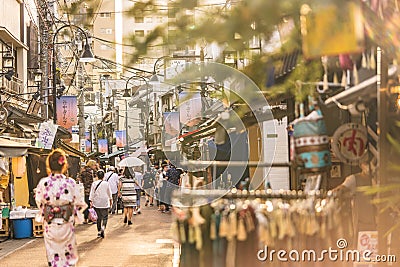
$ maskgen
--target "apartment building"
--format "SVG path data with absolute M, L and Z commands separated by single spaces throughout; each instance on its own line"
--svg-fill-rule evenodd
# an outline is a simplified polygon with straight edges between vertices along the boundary
M 0 75 L 1 119 L 0 127 L 3 135 L 32 138 L 35 134 L 32 130 L 38 122 L 42 122 L 40 106 L 32 98 L 34 92 L 38 91 L 40 87 L 36 86 L 34 82 L 34 76 L 39 67 L 38 32 L 38 15 L 34 0 L 2 0 L 0 3 L 0 58 L 1 66 Z

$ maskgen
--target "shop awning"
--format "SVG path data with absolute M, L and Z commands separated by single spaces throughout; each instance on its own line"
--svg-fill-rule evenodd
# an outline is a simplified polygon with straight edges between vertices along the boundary
M 8 103 L 6 107 L 10 113 L 8 120 L 13 120 L 16 122 L 27 125 L 31 123 L 40 123 L 44 121 L 44 118 L 37 116 L 33 114 L 28 114 L 27 115 L 26 110 L 19 108 L 21 107 L 16 105 L 18 104 Z
M 359 99 L 362 99 L 368 96 L 376 96 L 377 88 L 377 82 L 378 76 L 376 75 L 366 80 L 355 86 L 349 88 L 340 93 L 325 100 L 325 105 L 332 106 L 339 103 L 339 104 L 346 105 L 351 104 L 355 102 Z M 388 75 L 391 76 L 395 75 L 397 71 L 397 66 L 391 66 L 388 71 Z
M 217 118 L 210 119 L 199 126 L 199 128 L 188 133 L 182 134 L 178 138 L 182 144 L 187 144 L 207 137 L 213 135 L 216 131 L 217 126 L 219 125 L 220 117 L 215 117 Z M 246 112 L 241 118 L 243 125 L 247 128 L 259 122 L 267 121 L 275 119 L 281 119 L 287 115 L 286 109 L 282 109 L 278 107 L 274 107 L 269 110 L 265 112 L 259 111 L 255 117 L 252 111 Z M 235 125 L 241 125 L 233 122 L 231 127 L 235 127 Z M 229 111 L 233 113 L 238 112 L 237 110 L 233 111 Z M 246 108 L 245 106 L 242 110 Z
M 107 155 L 103 155 L 99 157 L 100 160 L 105 159 L 109 159 L 120 155 L 124 153 L 126 151 L 122 150 L 118 150 L 114 152 Z
M 85 158 L 88 156 L 84 153 L 78 150 L 67 144 L 63 141 L 62 140 L 58 140 L 57 143 L 57 147 L 61 148 L 67 152 L 67 154 L 70 154 Z
M 7 43 L 11 43 L 13 46 L 18 47 L 24 48 L 25 50 L 29 50 L 29 47 L 27 46 L 13 35 L 6 27 L 2 26 L 0 26 L 0 39 Z
M 28 148 L 32 147 L 31 146 L 12 141 L 4 138 L 0 138 L 0 156 L 5 157 L 19 157 L 27 154 Z
M 57 127 L 56 139 L 70 139 L 72 138 L 72 134 L 65 128 L 60 126 Z

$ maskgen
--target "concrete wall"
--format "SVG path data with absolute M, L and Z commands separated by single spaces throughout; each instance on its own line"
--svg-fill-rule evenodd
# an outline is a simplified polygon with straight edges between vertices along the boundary
M 2 26 L 6 28 L 18 39 L 20 39 L 20 3 L 23 1 L 13 0 L 1 0 L 0 3 L 0 26 Z

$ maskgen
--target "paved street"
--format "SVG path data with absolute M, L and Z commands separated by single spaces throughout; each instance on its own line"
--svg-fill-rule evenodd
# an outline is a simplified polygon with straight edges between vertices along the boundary
M 134 217 L 134 224 L 130 226 L 125 225 L 121 214 L 111 216 L 108 223 L 105 239 L 97 238 L 97 232 L 96 225 L 79 225 L 77 228 L 77 237 L 79 248 L 80 260 L 78 264 L 79 267 L 88 266 L 130 266 L 153 267 L 168 267 L 173 266 L 174 245 L 171 239 L 170 229 L 172 216 L 159 213 L 155 207 L 142 207 L 142 214 Z M 0 261 L 2 267 L 8 266 L 12 267 L 23 266 L 47 266 L 43 238 L 35 238 L 37 239 L 13 240 L 0 243 Z M 16 249 L 20 247 L 16 252 L 7 252 L 7 248 Z

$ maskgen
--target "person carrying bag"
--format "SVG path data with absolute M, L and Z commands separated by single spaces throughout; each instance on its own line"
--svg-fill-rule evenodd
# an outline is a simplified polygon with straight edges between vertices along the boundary
M 110 187 L 108 182 L 103 180 L 104 178 L 104 171 L 100 169 L 97 173 L 98 181 L 93 182 L 91 189 L 89 198 L 91 206 L 96 211 L 97 217 L 97 223 L 98 237 L 104 238 L 105 236 L 104 232 L 107 224 L 108 218 L 108 211 L 111 206 L 112 202 L 112 196 Z

